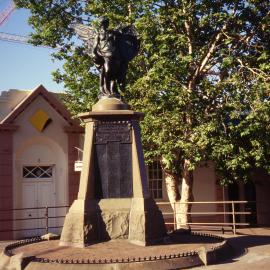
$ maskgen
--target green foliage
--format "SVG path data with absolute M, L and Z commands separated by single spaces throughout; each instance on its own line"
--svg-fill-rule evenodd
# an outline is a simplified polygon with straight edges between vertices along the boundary
M 240 180 L 247 181 L 256 167 L 265 168 L 270 174 L 269 119 L 270 115 L 269 86 L 270 55 L 269 50 L 270 30 L 269 23 L 269 1 L 247 0 L 234 1 L 230 0 L 213 1 L 205 0 L 98 0 L 86 1 L 64 0 L 15 0 L 18 6 L 32 9 L 32 16 L 29 22 L 36 32 L 32 35 L 33 43 L 62 47 L 54 56 L 65 61 L 63 75 L 60 71 L 54 72 L 55 80 L 64 82 L 67 90 L 67 105 L 74 114 L 90 109 L 91 105 L 97 100 L 98 79 L 91 60 L 84 52 L 83 47 L 74 37 L 75 33 L 69 25 L 74 22 L 94 23 L 98 16 L 105 15 L 110 18 L 113 26 L 123 23 L 134 23 L 138 31 L 141 42 L 141 52 L 130 64 L 127 89 L 123 96 L 134 108 L 145 113 L 145 118 L 142 124 L 143 143 L 146 150 L 145 156 L 148 160 L 154 157 L 165 157 L 166 163 L 162 166 L 174 173 L 181 174 L 184 160 L 189 160 L 191 172 L 200 162 L 211 159 L 215 162 L 222 184 Z

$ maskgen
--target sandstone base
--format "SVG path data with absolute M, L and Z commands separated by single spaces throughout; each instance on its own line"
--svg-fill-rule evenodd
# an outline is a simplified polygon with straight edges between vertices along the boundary
M 161 240 L 166 236 L 166 230 L 162 214 L 152 199 L 136 198 L 129 198 L 125 199 L 108 199 L 84 201 L 79 199 L 74 202 L 69 211 L 66 217 L 60 241 L 60 246 L 67 246 L 84 247 L 95 242 L 106 241 L 112 239 L 129 239 L 132 243 L 145 246 Z

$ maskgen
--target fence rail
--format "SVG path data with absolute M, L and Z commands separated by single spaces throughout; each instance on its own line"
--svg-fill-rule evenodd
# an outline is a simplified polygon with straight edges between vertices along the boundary
M 237 226 L 248 226 L 251 224 L 248 222 L 241 222 L 237 221 L 237 216 L 244 216 L 253 214 L 253 211 L 236 211 L 237 205 L 242 205 L 242 207 L 257 203 L 254 201 L 197 201 L 195 202 L 179 202 L 172 204 L 168 202 L 157 202 L 157 204 L 160 208 L 163 206 L 169 206 L 172 211 L 163 211 L 162 213 L 164 217 L 166 225 L 173 225 L 174 230 L 175 229 L 182 225 L 186 225 L 190 227 L 197 226 L 202 226 L 219 227 L 224 233 L 224 227 L 229 226 L 231 227 L 234 234 L 236 234 Z M 2 230 L 0 229 L 0 233 L 8 232 L 12 232 L 38 230 L 45 230 L 46 233 L 50 233 L 50 229 L 61 228 L 63 226 L 49 226 L 50 220 L 54 219 L 63 219 L 65 216 L 62 212 L 61 215 L 49 215 L 49 209 L 67 209 L 70 207 L 67 205 L 63 205 L 61 206 L 50 206 L 38 207 L 22 208 L 4 209 L 0 209 L 0 228 L 2 222 L 11 222 L 33 220 L 45 220 L 45 224 L 44 227 L 26 228 L 15 229 L 13 228 Z M 192 216 L 210 216 L 223 215 L 223 222 L 189 222 L 184 224 L 179 222 L 179 217 L 182 213 L 178 211 L 180 204 L 203 205 L 216 205 L 223 204 L 223 211 L 189 211 L 185 214 Z M 45 210 L 42 216 L 21 218 L 16 218 L 16 213 L 22 211 L 26 211 L 28 210 Z M 1 219 L 1 214 L 6 212 L 12 213 L 14 218 Z M 168 216 L 171 216 L 172 222 L 168 221 Z M 226 220 L 232 220 L 229 222 Z
M 66 209 L 66 210 L 71 206 L 65 205 L 62 206 L 52 206 L 36 207 L 20 208 L 4 209 L 0 209 L 0 218 L 2 212 L 7 212 L 11 213 L 16 216 L 17 215 L 13 213 L 20 212 L 30 210 L 45 210 L 44 214 L 41 216 L 34 217 L 20 218 L 14 218 L 0 219 L 0 224 L 1 226 L 1 222 L 8 222 L 12 221 L 12 222 L 16 221 L 39 220 L 45 220 L 45 226 L 43 227 L 26 228 L 18 229 L 13 229 L 15 228 L 10 229 L 0 230 L 0 233 L 9 232 L 29 231 L 34 230 L 45 230 L 46 234 L 49 233 L 50 229 L 55 229 L 64 227 L 62 226 L 49 226 L 49 221 L 53 219 L 56 219 L 65 218 L 65 215 L 62 214 L 60 215 L 49 216 L 49 210 L 51 209 L 55 210 L 56 209 Z
M 250 211 L 236 211 L 236 205 L 243 205 L 244 208 L 248 204 L 256 204 L 256 201 L 196 201 L 194 202 L 176 202 L 172 204 L 168 202 L 158 202 L 157 204 L 160 206 L 164 205 L 171 206 L 173 212 L 163 212 L 163 216 L 169 215 L 173 216 L 173 222 L 165 222 L 166 225 L 173 225 L 174 229 L 176 229 L 181 226 L 186 226 L 186 225 L 190 227 L 194 225 L 207 226 L 219 226 L 224 233 L 224 226 L 231 226 L 233 232 L 235 236 L 236 232 L 236 226 L 248 226 L 251 224 L 248 222 L 240 222 L 236 221 L 236 216 L 244 216 L 254 214 Z M 184 214 L 186 214 L 191 216 L 194 215 L 206 216 L 207 215 L 223 215 L 223 222 L 194 222 L 182 223 L 178 221 L 178 217 Z M 200 205 L 214 205 L 223 204 L 223 211 L 189 211 L 185 213 L 183 212 L 178 212 L 179 207 L 181 204 Z M 232 222 L 226 222 L 227 219 L 230 219 L 231 216 Z M 227 212 L 226 208 L 230 207 L 232 209 Z

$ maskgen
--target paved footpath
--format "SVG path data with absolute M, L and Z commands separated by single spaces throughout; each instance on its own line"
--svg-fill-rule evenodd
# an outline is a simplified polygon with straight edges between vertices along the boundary
M 192 270 L 201 270 L 205 269 L 210 270 L 225 270 L 229 269 L 234 270 L 270 270 L 270 228 L 253 228 L 251 229 L 240 229 L 237 231 L 238 233 L 234 238 L 233 235 L 226 235 L 223 237 L 229 238 L 230 243 L 234 249 L 238 253 L 235 258 L 228 260 L 219 264 L 192 268 Z

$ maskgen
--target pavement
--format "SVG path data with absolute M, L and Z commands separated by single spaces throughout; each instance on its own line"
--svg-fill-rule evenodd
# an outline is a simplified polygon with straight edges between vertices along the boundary
M 270 270 L 270 228 L 247 228 L 245 229 L 237 229 L 237 235 L 235 236 L 230 233 L 227 233 L 222 236 L 228 239 L 231 246 L 235 253 L 234 258 L 224 261 L 218 264 L 198 267 L 192 268 L 192 270 L 201 270 L 205 269 L 210 270 L 224 270 L 228 269 L 239 270 L 253 270 L 257 269 L 262 270 Z M 0 242 L 0 254 L 4 247 L 5 246 L 12 241 Z
M 198 267 L 192 268 L 192 270 L 201 270 L 205 269 L 210 270 L 224 270 L 228 269 L 235 270 L 253 270 L 257 269 L 262 270 L 270 270 L 270 228 L 247 228 L 245 229 L 237 229 L 237 235 L 235 236 L 228 234 L 223 235 L 223 237 L 226 237 L 234 250 L 236 255 L 234 258 L 225 261 L 218 264 Z

